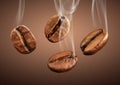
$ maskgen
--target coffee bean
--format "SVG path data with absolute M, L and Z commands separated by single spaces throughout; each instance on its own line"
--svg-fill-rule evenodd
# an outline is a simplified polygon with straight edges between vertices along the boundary
M 53 43 L 59 42 L 60 41 L 64 39 L 68 33 L 70 28 L 70 23 L 67 17 L 63 16 L 61 16 L 59 17 L 58 15 L 54 15 L 56 16 L 51 17 L 47 23 L 45 27 L 45 35 L 48 40 Z
M 50 57 L 48 62 L 48 66 L 52 71 L 60 73 L 63 72 L 65 72 L 71 69 L 76 65 L 78 58 L 75 56 L 74 56 L 72 51 L 64 51 L 59 53 L 58 53 Z
M 91 55 L 96 53 L 98 51 L 103 47 L 105 47 L 103 46 L 107 43 L 108 39 L 108 32 L 107 32 L 103 29 L 98 29 L 94 31 L 89 34 L 85 37 L 81 43 L 81 45 L 80 46 L 83 52 L 83 54 L 87 55 Z
M 36 41 L 34 36 L 30 30 L 25 26 L 23 25 L 21 25 L 13 29 L 10 35 L 10 37 L 12 41 L 14 46 L 19 52 L 23 54 L 27 54 L 33 51 L 36 47 Z

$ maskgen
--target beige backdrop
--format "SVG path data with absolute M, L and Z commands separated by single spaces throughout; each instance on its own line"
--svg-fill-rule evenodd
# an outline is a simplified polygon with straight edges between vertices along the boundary
M 92 25 L 90 12 L 91 6 L 91 0 L 81 0 L 79 6 L 74 14 L 74 32 L 76 53 L 79 59 L 77 66 L 75 68 L 68 72 L 59 74 L 51 71 L 47 68 L 47 62 L 49 57 L 55 53 L 56 53 L 56 48 L 57 50 L 60 48 L 57 48 L 46 39 L 44 35 L 44 27 L 49 18 L 55 14 L 56 14 L 56 11 L 54 5 L 53 0 L 26 0 L 26 5 L 24 18 L 22 22 L 22 24 L 24 24 L 29 27 L 35 36 L 37 41 L 37 49 L 33 52 L 31 54 L 23 55 L 18 52 L 14 48 L 12 44 L 9 36 L 11 31 L 16 25 L 16 17 L 18 6 L 18 0 L 0 0 L 0 85 L 54 85 L 111 85 L 116 85 L 120 84 L 120 0 L 107 0 L 108 15 L 109 33 L 109 41 L 105 47 L 100 51 L 96 54 L 91 56 L 84 56 L 81 51 L 80 46 L 79 46 L 82 39 L 91 31 L 95 29 Z

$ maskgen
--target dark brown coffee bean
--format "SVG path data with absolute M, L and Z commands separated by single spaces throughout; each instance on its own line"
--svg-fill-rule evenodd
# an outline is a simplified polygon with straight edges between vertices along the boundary
M 21 25 L 13 29 L 10 35 L 10 37 L 12 41 L 14 46 L 19 52 L 23 54 L 27 54 L 33 51 L 36 47 L 36 41 L 34 36 L 30 30 L 25 26 L 23 25 Z
M 81 47 L 82 50 L 85 55 L 90 55 L 94 54 L 98 51 L 103 47 L 105 47 L 103 46 L 107 43 L 108 39 L 108 32 L 107 32 L 103 29 L 98 29 L 94 31 L 89 34 L 85 37 L 81 43 L 80 47 Z
M 78 58 L 75 56 L 74 56 L 72 51 L 64 51 L 59 53 L 58 53 L 49 58 L 48 65 L 48 66 L 52 71 L 60 73 L 63 72 L 65 72 L 71 69 L 76 65 Z
M 59 17 L 60 16 L 56 15 L 54 16 L 51 18 L 50 18 L 45 27 L 45 35 L 48 40 L 53 43 L 59 42 L 59 41 L 63 40 L 68 33 L 70 29 L 70 23 L 67 17 L 63 16 Z

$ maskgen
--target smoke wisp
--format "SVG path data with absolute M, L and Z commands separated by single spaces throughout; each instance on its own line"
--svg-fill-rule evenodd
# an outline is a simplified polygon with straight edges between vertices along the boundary
M 65 16 L 69 19 L 70 23 L 70 31 L 68 35 L 67 39 L 64 40 L 64 43 L 60 42 L 59 43 L 60 48 L 63 50 L 63 48 L 66 48 L 64 47 L 69 48 L 70 48 L 70 45 L 73 52 L 73 55 L 75 55 L 75 46 L 74 39 L 73 35 L 74 37 L 73 32 L 73 17 L 72 17 L 74 12 L 75 12 L 76 9 L 79 4 L 80 0 L 54 0 L 55 7 L 57 12 L 59 16 Z M 61 32 L 60 30 L 59 37 L 61 36 Z
M 16 19 L 17 25 L 20 25 L 21 21 L 22 22 L 24 14 L 25 4 L 25 0 L 19 0 L 18 12 L 17 13 Z
M 92 0 L 92 6 L 91 11 L 92 15 L 93 25 L 95 28 L 104 28 L 107 32 L 108 30 L 108 26 L 107 17 L 106 4 L 106 0 Z

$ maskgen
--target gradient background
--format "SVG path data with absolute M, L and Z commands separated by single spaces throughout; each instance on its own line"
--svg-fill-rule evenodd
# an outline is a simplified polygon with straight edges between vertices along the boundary
M 35 36 L 37 41 L 37 49 L 33 52 L 32 53 L 27 55 L 23 55 L 18 52 L 14 48 L 12 44 L 9 36 L 11 31 L 16 25 L 16 17 L 18 6 L 18 0 L 0 0 L 0 85 L 120 85 L 120 0 L 107 0 L 108 15 L 109 35 L 109 41 L 105 47 L 100 51 L 96 54 L 91 56 L 84 56 L 81 51 L 79 46 L 82 39 L 90 32 L 95 29 L 92 25 L 90 9 L 91 7 L 91 0 L 81 0 L 79 6 L 74 14 L 74 32 L 75 42 L 76 54 L 78 55 L 79 61 L 75 68 L 68 72 L 59 74 L 53 72 L 48 69 L 46 64 L 48 60 L 48 58 L 56 52 L 55 49 L 56 49 L 45 37 L 43 31 L 44 33 L 44 27 L 49 18 L 55 14 L 56 14 L 56 11 L 54 5 L 53 0 L 26 0 L 26 5 L 24 18 L 22 22 L 22 24 L 24 24 L 29 27 Z

